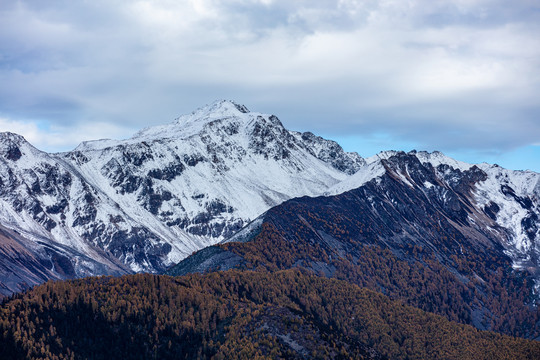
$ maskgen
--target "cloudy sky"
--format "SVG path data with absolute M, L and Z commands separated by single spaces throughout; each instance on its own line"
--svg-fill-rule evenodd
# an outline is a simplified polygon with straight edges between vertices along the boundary
M 218 99 L 233 99 L 254 111 L 276 114 L 289 129 L 313 132 L 338 141 L 346 149 L 368 157 L 382 150 L 440 150 L 463 161 L 497 163 L 508 168 L 540 170 L 540 2 L 536 0 L 431 0 L 331 1 L 165 0 L 143 1 L 103 0 L 25 1 L 0 1 L 0 130 L 20 133 L 42 151 L 72 150 L 80 141 L 101 138 L 127 138 L 142 127 L 171 122 L 176 117 Z

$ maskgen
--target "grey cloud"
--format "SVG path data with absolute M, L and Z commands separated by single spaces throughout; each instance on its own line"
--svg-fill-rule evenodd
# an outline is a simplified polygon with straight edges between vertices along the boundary
M 496 1 L 486 1 L 470 2 L 470 5 L 465 2 L 432 2 L 432 6 L 428 6 L 428 9 L 423 16 L 418 18 L 418 25 L 423 25 L 439 27 L 444 26 L 467 25 L 473 25 L 477 27 L 488 27 L 499 26 L 510 23 L 525 23 L 534 24 L 540 17 L 540 5 L 536 2 L 528 0 L 521 0 L 509 2 L 502 0 Z

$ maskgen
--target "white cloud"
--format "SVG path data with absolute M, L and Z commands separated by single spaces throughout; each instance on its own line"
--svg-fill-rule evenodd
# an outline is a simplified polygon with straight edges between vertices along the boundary
M 84 141 L 91 139 L 111 138 L 114 139 L 124 139 L 129 137 L 136 131 L 135 129 L 123 127 L 115 124 L 99 122 L 91 123 L 78 124 L 74 126 L 57 126 L 47 127 L 42 124 L 31 121 L 20 121 L 0 117 L 0 132 L 8 131 L 21 135 L 30 143 L 38 149 L 52 152 L 70 150 L 76 145 Z
M 38 127 L 35 123 L 31 122 L 14 121 L 12 120 L 0 117 L 0 132 L 4 132 L 6 131 L 19 134 L 25 137 L 27 141 L 31 142 L 37 142 L 41 136 L 40 131 Z

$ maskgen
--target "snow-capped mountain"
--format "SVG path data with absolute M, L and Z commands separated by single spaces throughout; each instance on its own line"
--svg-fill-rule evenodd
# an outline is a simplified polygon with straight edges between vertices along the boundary
M 373 179 L 377 181 L 385 174 L 391 174 L 410 187 L 419 189 L 434 202 L 440 202 L 446 206 L 455 207 L 459 203 L 465 207 L 466 213 L 464 220 L 467 224 L 482 231 L 486 231 L 504 247 L 506 254 L 511 257 L 515 268 L 531 272 L 536 279 L 538 291 L 540 288 L 540 174 L 532 171 L 516 171 L 504 169 L 499 166 L 485 163 L 475 165 L 455 160 L 437 151 L 432 153 L 412 151 L 407 154 L 396 151 L 385 151 L 366 159 L 366 164 L 355 174 L 330 188 L 325 194 L 336 195 L 362 186 Z M 424 166 L 428 167 L 434 176 L 427 178 L 407 160 L 413 157 Z
M 347 178 L 366 163 L 358 154 L 344 152 L 337 144 L 308 133 L 303 134 L 286 130 L 277 117 L 248 111 L 246 107 L 229 101 L 220 101 L 178 118 L 171 124 L 144 129 L 127 140 L 102 140 L 86 142 L 68 153 L 48 154 L 37 150 L 17 134 L 0 133 L 0 218 L 6 227 L 17 231 L 31 241 L 62 245 L 86 255 L 107 267 L 123 271 L 160 271 L 202 247 L 224 240 L 266 210 L 292 197 L 321 194 L 330 187 Z M 73 259 L 76 275 L 86 275 Z

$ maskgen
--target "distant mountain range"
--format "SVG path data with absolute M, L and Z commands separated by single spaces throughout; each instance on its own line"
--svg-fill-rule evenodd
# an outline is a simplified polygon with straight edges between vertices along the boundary
M 457 161 L 440 153 L 387 151 L 366 159 L 345 151 L 336 143 L 311 134 L 286 130 L 276 116 L 250 112 L 246 107 L 230 101 L 219 101 L 175 120 L 172 124 L 144 129 L 126 141 L 102 140 L 85 142 L 69 153 L 47 154 L 36 149 L 18 135 L 0 132 L 0 291 L 4 296 L 49 279 L 65 279 L 92 275 L 143 272 L 161 273 L 176 263 L 167 273 L 178 274 L 235 268 L 270 271 L 300 267 L 328 277 L 335 277 L 372 289 L 425 310 L 442 314 L 453 320 L 514 335 L 537 339 L 540 320 L 538 309 L 540 285 L 540 174 L 528 171 L 513 171 L 487 164 L 472 165 Z

